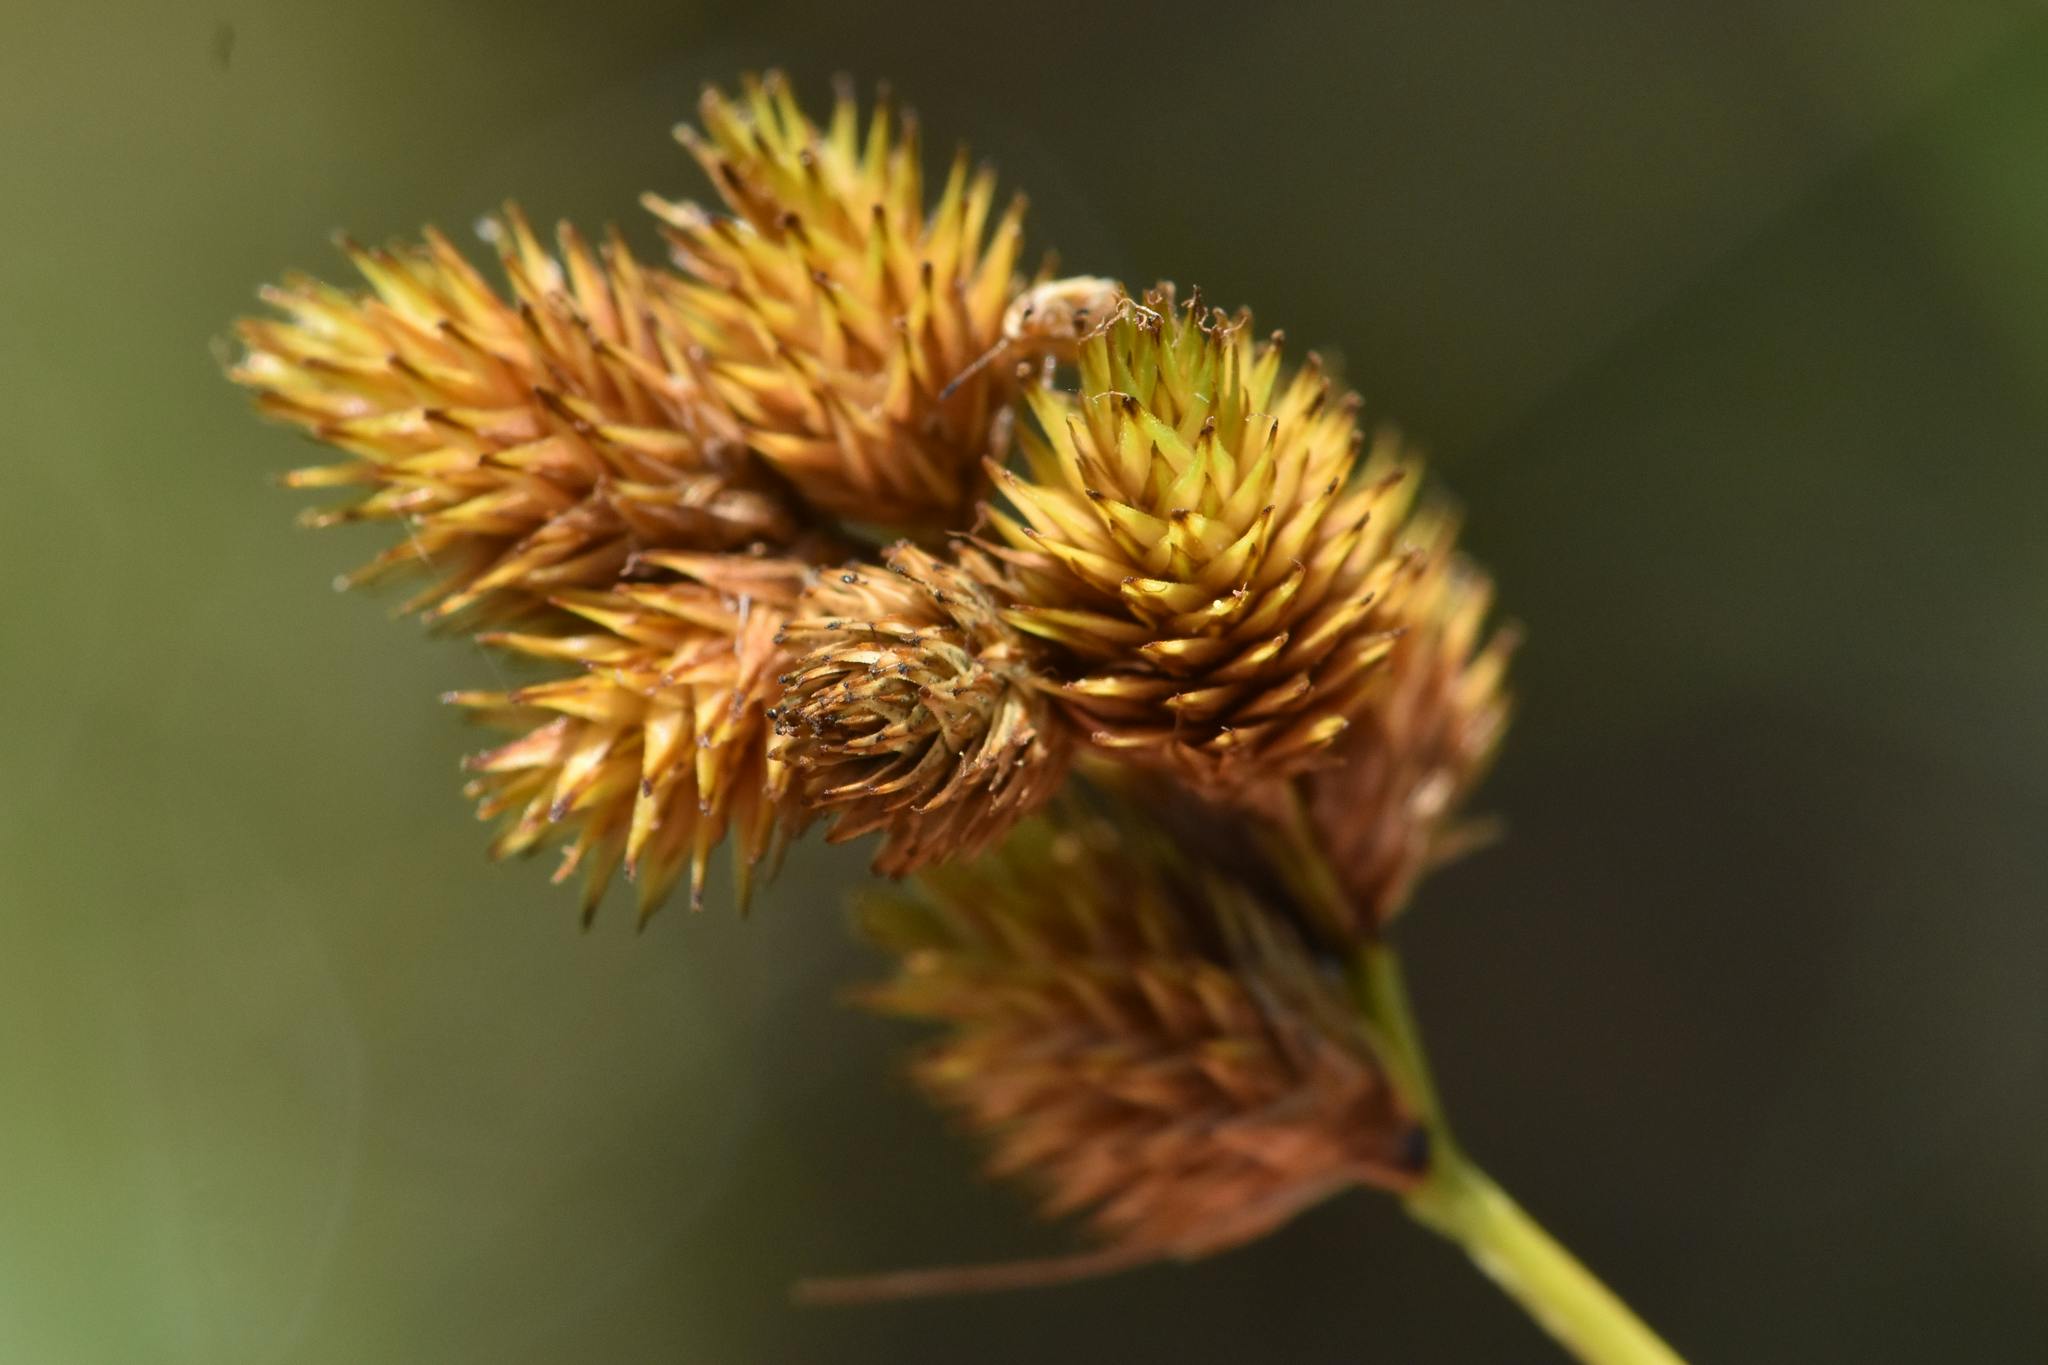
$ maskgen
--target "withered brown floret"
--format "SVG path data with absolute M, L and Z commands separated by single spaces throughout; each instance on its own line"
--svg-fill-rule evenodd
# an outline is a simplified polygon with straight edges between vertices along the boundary
M 1489 823 L 1463 815 L 1465 799 L 1484 775 L 1506 727 L 1510 710 L 1504 675 L 1519 634 L 1511 628 L 1488 629 L 1493 586 L 1486 574 L 1455 550 L 1456 524 L 1447 514 L 1434 510 L 1415 519 L 1405 537 L 1406 561 L 1374 610 L 1376 619 L 1398 633 L 1393 650 L 1349 715 L 1350 726 L 1329 752 L 1329 761 L 1305 773 L 1300 782 L 1313 834 L 1347 893 L 1352 920 L 1333 927 L 1343 941 L 1356 942 L 1380 931 L 1402 909 L 1422 875 L 1490 837 Z
M 1069 739 L 1036 674 L 1037 647 L 1001 619 L 1005 596 L 993 563 L 969 547 L 958 547 L 953 564 L 906 543 L 889 550 L 885 565 L 824 573 L 784 631 L 784 644 L 792 661 L 775 714 L 778 760 L 786 765 L 798 801 L 808 811 L 833 815 L 835 841 L 883 831 L 876 869 L 890 876 L 981 851 L 1056 792 L 1068 769 Z
M 898 959 L 897 974 L 865 997 L 876 1009 L 941 1023 L 947 1030 L 914 1064 L 921 1086 L 990 1142 L 990 1172 L 1031 1182 L 1048 1217 L 1083 1213 L 1104 1243 L 1149 1255 L 1188 1257 L 1211 1253 L 1260 1235 L 1327 1194 L 1359 1183 L 1402 1190 L 1419 1177 L 1418 1121 L 1355 1015 L 1342 985 L 1256 890 L 1203 873 L 1183 855 L 1147 846 L 1144 834 L 1073 818 L 1025 825 L 995 857 L 926 874 L 923 898 L 894 897 L 868 908 L 869 934 Z

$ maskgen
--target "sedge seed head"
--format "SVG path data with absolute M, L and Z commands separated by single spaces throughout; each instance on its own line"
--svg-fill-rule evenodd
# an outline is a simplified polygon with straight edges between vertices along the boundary
M 1409 1186 L 1423 1160 L 1416 1123 L 1331 973 L 1254 890 L 1189 870 L 1189 860 L 1101 822 L 1063 818 L 1059 826 L 1028 823 L 995 856 L 922 877 L 923 894 L 871 904 L 864 919 L 871 937 L 897 958 L 897 974 L 865 997 L 878 1010 L 940 1023 L 946 1032 L 917 1059 L 913 1073 L 929 1094 L 988 1140 L 991 1173 L 1030 1182 L 1047 1216 L 1085 1214 L 1095 1235 L 1116 1245 L 1172 1256 L 1205 1255 L 1262 1234 L 1308 1204 L 1346 1185 Z
M 671 278 L 638 264 L 615 235 L 596 250 L 564 224 L 557 256 L 544 249 L 516 207 L 486 225 L 508 285 L 501 293 L 437 231 L 418 245 L 376 249 L 342 244 L 367 287 L 352 291 L 294 274 L 262 295 L 282 316 L 245 319 L 237 326 L 245 351 L 230 377 L 255 391 L 261 412 L 299 427 L 344 455 L 342 462 L 296 470 L 285 478 L 292 487 L 359 489 L 350 500 L 302 518 L 319 527 L 358 521 L 398 522 L 406 534 L 344 583 L 409 574 L 429 581 L 407 605 L 439 620 L 518 616 L 558 590 L 605 586 L 642 546 L 712 552 L 788 541 L 797 529 L 790 503 L 753 457 L 707 428 L 700 389 L 681 361 L 685 341 Z
M 1276 341 L 1254 339 L 1249 314 L 1223 315 L 1159 289 L 1079 342 L 1074 388 L 1034 387 L 1025 394 L 1030 420 L 1019 424 L 1025 470 L 998 476 L 1008 508 L 991 516 L 1023 601 L 1007 615 L 1016 626 L 1056 645 L 1065 659 L 1062 701 L 1095 744 L 1172 773 L 1221 798 L 1313 766 L 1337 737 L 1394 639 L 1372 619 L 1372 602 L 1399 564 L 1391 549 L 1416 480 L 1391 437 L 1365 453 L 1351 396 L 1338 393 L 1316 362 L 1286 370 Z
M 978 853 L 1051 796 L 1066 775 L 1070 742 L 1036 671 L 1037 648 L 1003 620 L 1004 590 L 992 560 L 965 546 L 950 563 L 907 543 L 889 551 L 884 564 L 823 573 L 783 633 L 790 662 L 776 711 L 776 748 L 804 810 L 833 816 L 835 841 L 883 831 L 877 871 L 898 876 L 936 861 Z
M 881 101 L 863 124 L 852 94 L 842 93 L 822 126 L 806 115 L 779 72 L 744 82 L 736 95 L 710 88 L 699 103 L 702 128 L 677 131 L 731 211 L 728 215 L 650 196 L 686 281 L 681 291 L 688 332 L 719 429 L 768 460 L 810 505 L 831 516 L 907 529 L 960 528 L 981 489 L 981 462 L 1015 382 L 1004 366 L 972 367 L 1001 339 L 1005 310 L 1024 283 L 1015 273 L 1022 239 L 1021 199 L 992 222 L 996 190 L 992 171 L 973 169 L 964 149 L 953 159 L 934 200 L 927 200 L 916 120 Z
M 1346 890 L 1355 919 L 1334 927 L 1343 941 L 1356 942 L 1378 932 L 1404 907 L 1421 876 L 1490 838 L 1490 823 L 1464 815 L 1465 801 L 1483 776 L 1504 734 L 1511 710 L 1505 675 L 1519 632 L 1488 624 L 1493 592 L 1489 577 L 1456 550 L 1457 521 L 1440 507 L 1417 516 L 1403 534 L 1404 562 L 1375 607 L 1374 619 L 1397 636 L 1388 657 L 1348 716 L 1349 726 L 1322 763 L 1300 779 L 1309 820 Z
M 511 691 L 458 693 L 450 697 L 489 724 L 521 732 L 517 739 L 471 757 L 469 790 L 481 817 L 502 820 L 494 855 L 522 854 L 553 843 L 565 847 L 557 881 L 585 872 L 584 911 L 587 920 L 620 866 L 634 878 L 643 922 L 687 875 L 693 904 L 700 904 L 710 852 L 730 833 L 742 873 L 765 857 L 775 836 L 783 785 L 769 754 L 766 707 L 774 696 L 778 654 L 775 637 L 814 570 L 797 560 L 655 553 L 646 567 L 666 572 L 662 579 L 561 596 L 556 601 L 582 628 L 562 634 L 498 634 L 487 642 L 525 656 L 574 664 L 577 672 Z

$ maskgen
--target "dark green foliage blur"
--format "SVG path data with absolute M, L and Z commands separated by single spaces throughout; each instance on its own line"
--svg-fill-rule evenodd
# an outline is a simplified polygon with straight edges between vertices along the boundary
M 621 902 L 586 937 L 540 865 L 491 866 L 455 786 L 468 735 L 437 693 L 493 681 L 493 661 L 325 586 L 375 538 L 300 533 L 268 476 L 311 449 L 253 421 L 210 350 L 261 282 L 295 266 L 338 275 L 334 228 L 379 240 L 432 220 L 461 232 L 502 196 L 654 243 L 634 196 L 700 187 L 666 133 L 704 80 L 781 62 L 817 100 L 834 68 L 889 81 L 920 109 L 935 154 L 966 138 L 1034 197 L 1033 236 L 1073 269 L 1193 283 L 1336 357 L 1373 406 L 1425 441 L 1531 641 L 1518 662 L 1519 718 L 1483 805 L 1507 817 L 1507 841 L 1429 885 L 1403 939 L 1449 1101 L 1474 1153 L 1680 1347 L 1704 1362 L 2035 1360 L 2048 1344 L 2048 835 L 2048 15 L 2024 3 L 1863 0 L 1633 4 L 1019 5 L 771 3 L 13 3 L 0 44 L 0 570 L 0 1361 L 183 1362 L 1501 1362 L 1557 1358 L 1503 1299 L 1383 1202 L 1356 1195 L 1224 1260 L 1030 1296 L 822 1312 L 785 1306 L 795 1276 L 1056 1250 L 908 1090 L 895 1059 L 912 1032 L 839 1009 L 834 994 L 874 965 L 844 932 L 861 855 L 805 845 L 748 919 L 670 911 L 638 938 Z

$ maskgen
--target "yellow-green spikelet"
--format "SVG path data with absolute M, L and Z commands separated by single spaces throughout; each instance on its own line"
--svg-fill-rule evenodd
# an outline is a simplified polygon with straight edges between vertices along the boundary
M 1363 457 L 1354 396 L 1337 394 L 1315 359 L 1285 373 L 1277 340 L 1254 342 L 1248 313 L 1225 317 L 1159 291 L 1080 343 L 1077 388 L 1035 387 L 1025 395 L 1031 421 L 1019 424 L 1025 469 L 997 474 L 1010 508 L 991 518 L 1024 600 L 1009 616 L 1020 627 L 1058 645 L 1068 663 L 1063 699 L 1094 742 L 1133 759 L 1170 769 L 1208 794 L 1223 795 L 1312 766 L 1338 734 L 1393 638 L 1371 618 L 1371 603 L 1399 566 L 1393 543 L 1414 481 L 1390 439 Z

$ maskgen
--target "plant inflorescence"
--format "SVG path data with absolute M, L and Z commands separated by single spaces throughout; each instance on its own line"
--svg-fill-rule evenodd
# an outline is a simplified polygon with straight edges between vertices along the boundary
M 346 493 L 308 522 L 392 521 L 402 534 L 347 582 L 412 578 L 405 609 L 544 669 L 537 681 L 448 697 L 509 738 L 474 755 L 467 789 L 504 854 L 559 849 L 558 878 L 580 877 L 586 921 L 622 869 L 644 920 L 680 889 L 701 906 L 713 850 L 731 847 L 741 882 L 814 821 L 837 840 L 876 836 L 875 871 L 914 881 L 867 906 L 862 922 L 896 967 L 866 1002 L 940 1027 L 913 1072 L 932 1097 L 987 1138 L 992 1171 L 1031 1182 L 1049 1215 L 1083 1214 L 1099 1249 L 1062 1261 L 819 1285 L 826 1298 L 1027 1282 L 1228 1248 L 1341 1188 L 1384 1188 L 1457 1240 L 1585 1359 L 1671 1360 L 1668 1351 L 1467 1163 L 1443 1123 L 1386 935 L 1424 872 L 1478 840 L 1463 806 L 1503 734 L 1510 633 L 1490 626 L 1490 581 L 1457 547 L 1457 520 L 1409 449 L 1321 364 L 1192 292 L 1022 271 L 1026 208 L 961 153 L 930 183 L 914 117 L 842 93 L 819 123 L 775 74 L 703 96 L 700 127 L 679 134 L 717 192 L 714 206 L 647 197 L 670 249 L 662 265 L 563 225 L 551 252 L 515 208 L 485 225 L 504 281 L 495 285 L 440 234 L 381 250 L 343 242 L 361 283 L 346 288 L 295 276 L 264 292 L 275 315 L 244 321 L 233 376 L 274 416 L 340 453 L 286 482 Z

